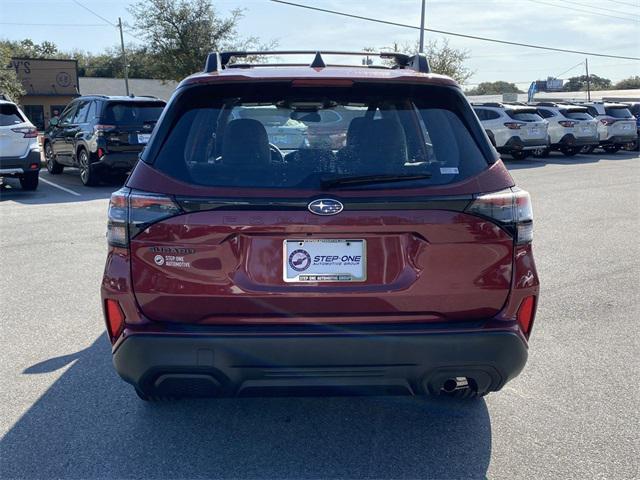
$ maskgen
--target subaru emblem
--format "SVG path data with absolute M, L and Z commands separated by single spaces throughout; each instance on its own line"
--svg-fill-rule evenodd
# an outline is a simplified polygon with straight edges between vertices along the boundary
M 343 205 L 340 201 L 333 199 L 319 199 L 311 202 L 308 206 L 308 210 L 312 213 L 325 216 L 330 215 L 335 215 L 339 213 L 343 210 Z

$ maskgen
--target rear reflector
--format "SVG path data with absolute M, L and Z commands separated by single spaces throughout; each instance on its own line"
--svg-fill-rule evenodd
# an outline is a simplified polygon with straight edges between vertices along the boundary
M 517 316 L 517 320 L 520 327 L 523 332 L 527 337 L 529 336 L 533 318 L 534 314 L 535 300 L 535 296 L 528 296 L 523 299 L 518 310 Z
M 117 338 L 121 333 L 124 326 L 125 317 L 118 302 L 112 299 L 107 299 L 105 302 L 106 321 L 109 335 L 111 339 Z

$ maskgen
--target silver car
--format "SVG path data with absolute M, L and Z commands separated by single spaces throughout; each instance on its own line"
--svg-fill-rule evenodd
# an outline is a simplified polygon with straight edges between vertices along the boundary
M 588 111 L 598 122 L 599 145 L 608 153 L 615 153 L 624 146 L 632 143 L 637 140 L 638 136 L 636 128 L 636 120 L 626 104 L 621 103 L 599 102 L 588 102 L 583 104 L 588 110 Z M 590 153 L 596 147 L 589 147 L 582 150 Z

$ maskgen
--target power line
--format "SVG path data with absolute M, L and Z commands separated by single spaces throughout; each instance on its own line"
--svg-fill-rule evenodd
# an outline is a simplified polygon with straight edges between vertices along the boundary
M 599 16 L 606 17 L 628 21 L 636 23 L 640 21 L 633 18 L 629 18 L 610 15 L 603 13 L 595 12 L 587 10 L 575 8 L 576 7 L 565 6 L 552 3 L 546 2 L 539 0 L 527 0 L 530 2 L 554 7 L 559 8 L 567 9 L 576 12 L 580 12 L 590 14 L 595 16 Z M 574 1 L 569 3 L 575 3 Z
M 637 15 L 622 11 L 618 10 L 614 10 L 602 7 L 594 7 L 587 4 L 576 2 L 569 0 L 557 0 L 563 3 L 576 5 L 587 8 L 595 10 L 600 10 L 604 11 L 618 14 L 623 15 L 627 15 L 633 17 L 637 17 Z M 594 12 L 595 14 L 599 14 L 598 12 Z
M 106 27 L 109 25 L 101 24 L 81 24 L 59 23 L 29 23 L 7 22 L 0 22 L 0 25 L 26 26 L 39 26 L 62 27 Z
M 451 36 L 503 44 L 560 52 L 602 57 L 635 60 L 640 60 L 640 57 L 635 57 L 616 55 L 589 52 L 536 45 L 509 41 L 464 34 L 448 31 L 425 28 L 425 31 Z M 347 13 L 300 4 L 282 0 L 268 0 L 272 2 L 332 14 L 368 21 L 411 29 L 419 30 L 421 27 L 405 24 L 356 15 Z
M 620 1 L 614 0 L 606 0 L 612 3 L 628 6 L 630 6 L 636 8 L 639 6 L 640 6 L 639 4 L 632 4 Z
M 81 3 L 77 0 L 72 0 L 73 2 L 79 6 L 110 25 L 116 28 L 119 28 L 118 25 L 112 22 L 107 19 Z M 140 38 L 126 30 L 122 30 L 130 36 L 138 40 L 143 41 L 145 41 L 141 38 Z
M 565 71 L 555 76 L 555 78 L 559 78 L 566 73 L 580 66 L 584 65 L 584 61 L 582 61 L 577 64 L 573 66 Z

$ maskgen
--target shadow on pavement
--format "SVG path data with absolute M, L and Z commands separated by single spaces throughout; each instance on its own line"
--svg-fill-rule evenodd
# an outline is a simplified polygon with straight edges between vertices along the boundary
M 502 159 L 506 167 L 511 170 L 537 168 L 552 164 L 557 165 L 570 165 L 598 163 L 602 161 L 627 160 L 638 156 L 637 152 L 621 151 L 614 154 L 599 152 L 592 154 L 579 154 L 572 157 L 565 156 L 556 152 L 552 152 L 549 157 L 545 158 L 529 157 L 523 160 L 516 160 L 510 157 L 506 157 Z
M 118 378 L 111 365 L 110 350 L 106 336 L 101 336 L 88 348 L 77 353 L 44 361 L 27 369 L 23 374 L 36 374 L 56 370 L 71 362 L 75 362 L 24 415 L 3 438 L 1 449 L 1 477 L 9 478 L 355 478 L 485 478 L 491 452 L 491 426 L 485 400 L 464 402 L 447 399 L 423 399 L 408 397 L 251 398 L 192 400 L 153 404 L 139 401 L 132 388 Z
M 7 201 L 12 201 L 23 204 L 49 204 L 82 202 L 109 198 L 112 192 L 120 188 L 124 183 L 123 178 L 106 178 L 99 186 L 87 187 L 82 184 L 77 169 L 68 169 L 63 174 L 52 176 L 41 170 L 38 189 L 34 191 L 23 191 L 17 178 L 5 178 L 0 186 L 0 202 Z M 80 195 L 75 195 L 52 185 L 46 182 L 51 182 Z

